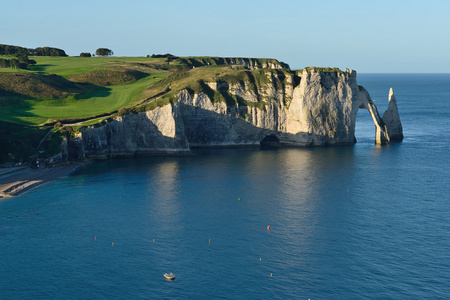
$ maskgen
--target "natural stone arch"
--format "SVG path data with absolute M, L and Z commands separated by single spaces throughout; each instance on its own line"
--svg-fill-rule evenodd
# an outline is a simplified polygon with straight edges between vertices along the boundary
M 379 114 L 376 106 L 373 102 L 369 94 L 365 88 L 359 85 L 359 99 L 360 104 L 358 109 L 361 108 L 368 110 L 373 120 L 375 127 L 375 143 L 381 145 L 386 145 L 390 143 L 390 139 L 387 127 L 385 123 Z M 356 116 L 357 110 L 355 113 L 355 122 L 356 120 Z
M 377 144 L 384 145 L 388 144 L 392 141 L 401 141 L 403 138 L 403 131 L 402 126 L 399 115 L 395 96 L 392 88 L 390 88 L 389 95 L 389 104 L 388 108 L 381 118 L 373 101 L 365 88 L 359 85 L 358 109 L 362 108 L 368 110 L 372 118 L 376 128 L 375 135 L 375 143 Z M 356 117 L 357 109 L 354 118 L 356 122 Z

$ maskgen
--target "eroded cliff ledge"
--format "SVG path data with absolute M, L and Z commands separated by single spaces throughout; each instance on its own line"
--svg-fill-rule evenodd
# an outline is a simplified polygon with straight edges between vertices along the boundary
M 125 115 L 117 116 L 101 125 L 82 128 L 79 133 L 68 140 L 67 156 L 71 159 L 94 158 L 104 158 L 112 156 L 130 156 L 142 154 L 188 152 L 191 147 L 201 147 L 258 145 L 266 142 L 272 145 L 319 146 L 332 145 L 351 145 L 355 143 L 355 127 L 357 111 L 361 108 L 369 110 L 375 125 L 375 143 L 382 145 L 389 144 L 391 139 L 401 140 L 403 136 L 395 98 L 392 93 L 388 110 L 381 118 L 368 92 L 356 83 L 356 71 L 312 68 L 296 71 L 265 66 L 265 69 L 241 69 L 208 75 L 192 70 L 177 76 L 184 85 L 174 85 L 174 78 L 167 78 L 167 86 L 161 85 L 153 88 L 155 96 L 150 96 L 149 99 L 160 99 L 156 108 L 148 109 L 144 106 Z

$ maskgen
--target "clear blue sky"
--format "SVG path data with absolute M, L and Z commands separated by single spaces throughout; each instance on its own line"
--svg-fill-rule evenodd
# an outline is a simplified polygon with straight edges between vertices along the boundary
M 96 48 L 105 47 L 113 50 L 116 56 L 144 56 L 155 53 L 169 53 L 181 56 L 271 57 L 286 62 L 294 69 L 309 66 L 324 66 L 355 69 L 360 72 L 450 72 L 450 0 L 409 1 L 397 0 L 297 0 L 256 1 L 244 0 L 217 1 L 213 0 L 153 0 L 103 1 L 21 0 L 2 2 L 0 13 L 0 43 L 29 47 L 50 46 L 63 49 L 72 57 L 84 52 L 95 52 Z

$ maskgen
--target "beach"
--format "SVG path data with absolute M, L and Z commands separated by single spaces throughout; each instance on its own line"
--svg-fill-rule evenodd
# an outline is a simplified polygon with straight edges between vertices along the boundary
M 51 182 L 63 177 L 67 176 L 79 166 L 78 164 L 71 164 L 44 169 L 33 169 L 26 167 L 16 168 L 9 170 L 3 170 L 0 174 L 0 198 L 15 197 L 41 185 Z

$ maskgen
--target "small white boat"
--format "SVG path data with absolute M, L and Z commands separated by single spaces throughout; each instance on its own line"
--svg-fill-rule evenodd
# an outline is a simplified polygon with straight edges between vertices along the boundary
M 175 275 L 172 273 L 165 273 L 164 276 L 167 280 L 173 280 L 175 279 Z

